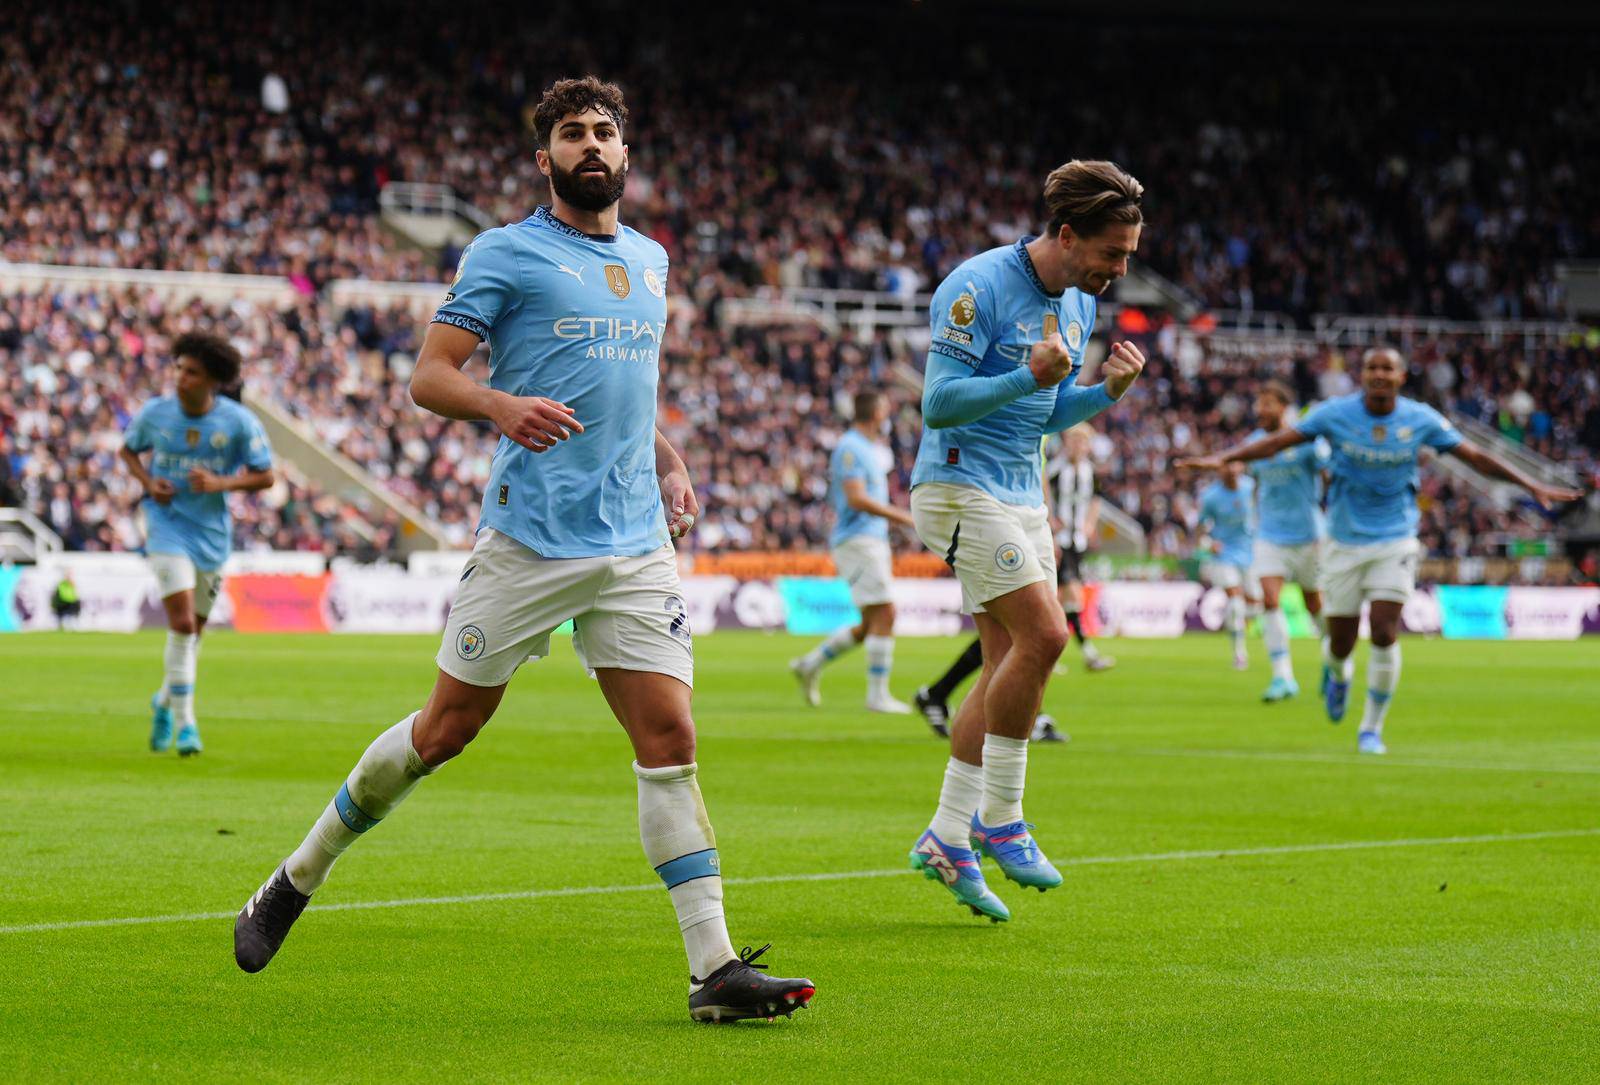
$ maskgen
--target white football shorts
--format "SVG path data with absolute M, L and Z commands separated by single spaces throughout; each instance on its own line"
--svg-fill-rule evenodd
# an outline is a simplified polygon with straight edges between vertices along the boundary
M 1054 585 L 1056 570 L 1055 548 L 1046 507 L 1005 504 L 976 487 L 943 483 L 923 483 L 912 489 L 911 508 L 916 530 L 923 544 L 951 565 L 962 587 L 962 613 L 983 613 L 984 603 L 1041 580 Z

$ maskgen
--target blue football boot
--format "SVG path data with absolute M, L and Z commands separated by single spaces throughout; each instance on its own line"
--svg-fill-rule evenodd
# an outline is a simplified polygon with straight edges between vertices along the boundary
M 1361 731 L 1358 736 L 1358 752 L 1365 754 L 1372 754 L 1379 755 L 1386 754 L 1387 750 L 1379 733 L 1371 731 Z
M 151 696 L 152 715 L 149 747 L 152 752 L 164 752 L 170 749 L 173 743 L 173 723 L 170 707 L 160 703 L 159 692 Z
M 1300 692 L 1298 684 L 1291 679 L 1287 680 L 1280 677 L 1274 677 L 1262 697 L 1263 702 L 1273 703 L 1293 698 Z
M 930 880 L 942 881 L 959 903 L 969 908 L 974 915 L 985 916 L 995 923 L 1010 920 L 1009 910 L 986 886 L 977 853 L 964 847 L 946 844 L 937 837 L 930 828 L 923 833 L 910 853 L 910 864 L 914 870 L 920 870 Z
M 1324 697 L 1326 711 L 1330 722 L 1337 724 L 1342 721 L 1346 712 L 1348 696 L 1351 682 L 1338 680 L 1330 675 L 1326 687 Z
M 186 725 L 179 730 L 176 737 L 176 749 L 179 754 L 184 757 L 200 754 L 204 748 L 196 725 L 191 723 Z
M 1032 825 L 1020 820 L 1003 826 L 985 827 L 974 812 L 971 828 L 971 838 L 979 851 L 995 861 L 1007 878 L 1024 887 L 1036 888 L 1041 892 L 1062 885 L 1063 877 L 1043 854 L 1031 836 Z

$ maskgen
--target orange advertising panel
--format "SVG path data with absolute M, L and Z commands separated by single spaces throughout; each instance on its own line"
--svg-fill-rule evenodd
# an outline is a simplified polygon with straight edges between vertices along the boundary
M 241 632 L 328 632 L 323 604 L 331 576 L 245 574 L 225 578 L 224 587 L 232 604 L 234 628 Z
M 826 552 L 775 552 L 745 551 L 722 553 L 697 553 L 687 562 L 682 562 L 684 575 L 710 576 L 725 575 L 741 580 L 774 579 L 780 577 L 824 577 L 836 575 L 832 558 Z M 899 578 L 927 578 L 947 575 L 950 571 L 941 559 L 926 550 L 894 554 L 893 575 Z

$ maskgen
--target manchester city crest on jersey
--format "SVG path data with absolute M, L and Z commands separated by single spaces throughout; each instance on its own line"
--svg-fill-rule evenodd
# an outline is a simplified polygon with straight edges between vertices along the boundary
M 1083 340 L 1083 326 L 1077 321 L 1072 321 L 1068 324 L 1064 338 L 1069 348 L 1075 351 L 1079 349 Z
M 661 278 L 653 268 L 646 268 L 644 275 L 644 283 L 651 294 L 659 298 L 663 298 L 665 293 L 664 283 Z
M 1382 444 L 1387 438 L 1387 426 L 1380 424 L 1374 424 L 1371 430 L 1372 442 Z
M 1398 427 L 1397 432 L 1397 439 L 1404 442 L 1410 441 L 1414 434 L 1413 427 L 1408 425 Z
M 606 264 L 603 269 L 607 284 L 613 293 L 620 299 L 624 299 L 628 297 L 632 289 L 626 267 L 620 264 Z
M 226 434 L 221 432 L 212 433 L 210 443 L 213 449 L 221 450 L 225 448 L 228 442 L 228 438 Z
M 972 324 L 976 316 L 976 299 L 971 293 L 963 293 L 952 302 L 949 312 L 949 320 L 958 327 L 965 328 Z

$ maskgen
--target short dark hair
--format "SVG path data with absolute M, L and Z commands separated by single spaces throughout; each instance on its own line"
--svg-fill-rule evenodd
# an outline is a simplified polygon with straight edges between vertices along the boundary
M 1111 224 L 1141 225 L 1143 185 L 1113 162 L 1098 160 L 1072 160 L 1053 170 L 1046 179 L 1044 194 L 1051 236 L 1058 235 L 1063 224 L 1071 227 L 1075 235 L 1085 238 L 1095 236 Z
M 241 353 L 225 338 L 216 334 L 200 332 L 190 332 L 180 336 L 172 343 L 171 352 L 174 358 L 191 357 L 199 361 L 211 378 L 224 388 L 234 385 L 238 381 L 242 362 Z
M 581 78 L 557 80 L 546 89 L 534 112 L 534 129 L 539 146 L 548 149 L 553 128 L 562 118 L 594 109 L 610 116 L 620 131 L 628 116 L 622 89 L 615 84 L 603 81 L 592 75 Z
M 853 400 L 854 419 L 858 421 L 866 418 L 875 412 L 881 400 L 881 394 L 876 391 L 863 391 L 855 393 Z
M 1264 382 L 1259 389 L 1260 393 L 1269 395 L 1277 399 L 1286 407 L 1294 402 L 1293 393 L 1287 384 L 1279 380 L 1272 379 Z

